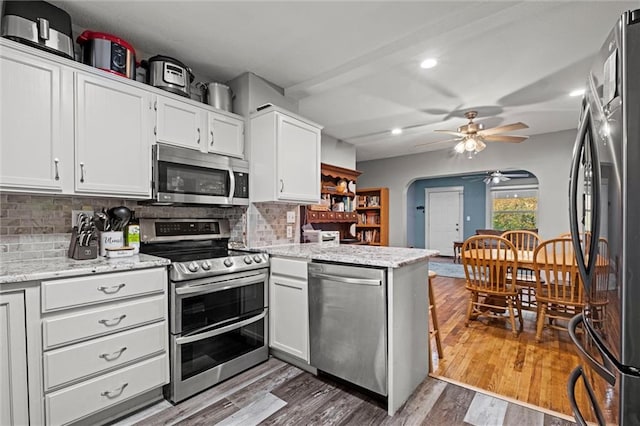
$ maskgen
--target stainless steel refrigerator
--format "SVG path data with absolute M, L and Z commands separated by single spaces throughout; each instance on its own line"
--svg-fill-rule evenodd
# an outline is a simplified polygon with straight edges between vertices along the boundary
M 640 425 L 640 10 L 625 12 L 614 26 L 601 48 L 589 73 L 570 174 L 570 220 L 573 242 L 580 272 L 587 293 L 587 302 L 583 312 L 572 319 L 568 329 L 581 357 L 581 363 L 570 375 L 568 386 L 569 397 L 578 424 L 586 424 L 585 419 L 604 424 Z

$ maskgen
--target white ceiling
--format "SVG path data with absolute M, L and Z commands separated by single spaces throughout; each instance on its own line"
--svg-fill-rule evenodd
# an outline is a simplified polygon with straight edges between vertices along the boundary
M 576 128 L 581 99 L 568 97 L 568 92 L 583 86 L 590 61 L 622 11 L 640 7 L 640 2 L 588 1 L 411 1 L 297 1 L 293 2 L 247 1 L 52 1 L 71 15 L 75 26 L 116 34 L 130 42 L 138 51 L 174 56 L 193 68 L 204 80 L 227 81 L 249 70 L 285 89 L 285 94 L 299 101 L 299 113 L 325 126 L 324 133 L 355 145 L 359 161 L 451 148 L 456 142 L 442 142 L 448 136 L 432 132 L 436 129 L 454 129 L 467 122 L 462 113 L 471 109 L 480 111 L 477 121 L 488 127 L 522 121 L 531 127 L 513 134 L 532 135 Z M 421 60 L 436 56 L 440 65 L 427 71 L 419 67 Z M 403 135 L 393 136 L 388 131 L 395 126 L 405 128 Z M 499 143 L 491 143 L 487 149 L 499 149 Z

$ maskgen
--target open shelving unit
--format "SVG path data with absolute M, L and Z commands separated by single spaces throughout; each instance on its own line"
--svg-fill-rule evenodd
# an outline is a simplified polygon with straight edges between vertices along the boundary
M 371 245 L 384 246 L 388 246 L 388 211 L 389 207 L 388 194 L 388 188 L 366 188 L 357 190 L 357 203 L 356 211 L 358 218 L 358 222 L 356 226 L 357 231 L 356 236 L 361 242 Z

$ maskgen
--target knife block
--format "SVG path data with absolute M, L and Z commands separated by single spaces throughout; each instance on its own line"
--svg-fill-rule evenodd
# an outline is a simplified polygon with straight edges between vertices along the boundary
M 77 238 L 78 234 L 77 227 L 74 227 L 72 232 L 70 244 L 68 252 L 68 257 L 72 258 L 76 260 L 83 260 L 96 259 L 98 254 L 98 246 L 96 241 L 92 240 L 88 246 L 81 246 Z

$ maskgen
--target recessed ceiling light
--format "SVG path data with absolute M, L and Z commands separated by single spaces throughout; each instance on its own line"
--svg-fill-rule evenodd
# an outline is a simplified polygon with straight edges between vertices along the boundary
M 575 97 L 584 95 L 585 91 L 584 89 L 578 89 L 571 91 L 568 96 Z
M 403 130 L 400 128 L 395 128 L 391 130 L 391 132 L 393 135 L 397 135 L 402 134 Z
M 438 62 L 437 59 L 433 58 L 429 58 L 422 61 L 420 65 L 422 69 L 428 69 L 432 68 L 436 66 Z

